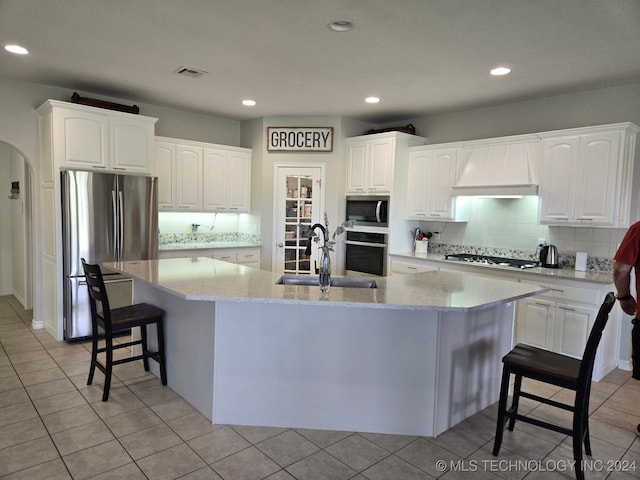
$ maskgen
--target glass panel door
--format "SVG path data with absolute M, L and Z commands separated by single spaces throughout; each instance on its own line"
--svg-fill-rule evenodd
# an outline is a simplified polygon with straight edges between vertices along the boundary
M 306 233 L 311 225 L 320 221 L 321 217 L 320 212 L 320 177 L 322 172 L 320 167 L 278 167 L 276 222 L 277 227 L 276 240 L 276 248 L 273 264 L 273 271 L 296 274 L 307 274 L 314 273 L 312 256 L 305 253 L 309 241 Z

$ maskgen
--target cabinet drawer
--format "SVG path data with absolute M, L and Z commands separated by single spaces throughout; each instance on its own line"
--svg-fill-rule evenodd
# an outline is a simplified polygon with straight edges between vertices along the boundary
M 238 251 L 237 256 L 237 262 L 241 264 L 258 263 L 260 262 L 260 251 Z
M 228 262 L 233 263 L 237 263 L 238 257 L 237 252 L 233 251 L 227 251 L 225 252 L 217 252 L 212 255 L 212 258 L 219 260 Z
M 599 289 L 586 289 L 577 287 L 546 283 L 542 282 L 522 282 L 525 283 L 530 283 L 542 286 L 551 290 L 550 291 L 539 296 L 541 297 L 545 297 L 560 301 L 564 301 L 577 302 L 590 305 L 600 305 L 601 301 Z
M 394 275 L 414 273 L 433 271 L 436 271 L 437 269 L 432 267 L 416 264 L 404 262 L 392 261 L 391 274 Z

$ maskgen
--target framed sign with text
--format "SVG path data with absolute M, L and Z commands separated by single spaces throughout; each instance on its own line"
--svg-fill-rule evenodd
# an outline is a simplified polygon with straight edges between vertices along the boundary
M 267 127 L 267 139 L 268 151 L 273 152 L 333 152 L 333 127 Z

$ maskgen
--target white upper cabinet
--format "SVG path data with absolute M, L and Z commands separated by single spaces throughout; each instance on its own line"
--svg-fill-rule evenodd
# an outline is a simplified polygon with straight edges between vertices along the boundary
M 595 226 L 624 228 L 630 225 L 631 190 L 635 144 L 635 139 L 638 128 L 630 123 L 611 125 L 567 130 L 540 134 L 542 141 L 542 170 L 540 184 L 540 204 L 539 217 L 540 223 L 554 225 Z
M 176 197 L 176 208 L 180 211 L 187 210 L 198 211 L 202 211 L 202 162 L 203 156 L 202 147 L 188 145 L 176 144 L 176 179 L 175 183 Z
M 113 170 L 135 173 L 152 173 L 154 130 L 154 125 L 146 121 L 141 122 L 136 115 L 124 117 L 110 117 L 109 122 L 110 154 L 110 165 Z
M 250 208 L 251 160 L 250 151 L 239 149 L 205 148 L 203 160 L 203 211 L 246 213 Z
M 175 144 L 171 142 L 156 141 L 154 152 L 154 175 L 158 177 L 158 206 L 159 210 L 172 210 L 176 208 L 176 197 L 175 188 L 173 180 L 176 175 L 175 149 Z
M 50 139 L 52 143 L 53 162 L 56 168 L 93 169 L 123 173 L 148 174 L 152 172 L 154 130 L 155 118 L 119 112 L 54 100 L 48 100 L 38 110 L 42 117 L 51 117 L 52 130 Z
M 159 209 L 166 211 L 193 211 L 247 213 L 250 207 L 251 157 L 251 150 L 243 148 L 226 146 L 161 137 L 156 137 L 155 150 L 155 174 L 159 180 Z
M 396 158 L 400 155 L 406 155 L 406 147 L 424 144 L 425 138 L 398 132 L 389 132 L 349 138 L 346 141 L 347 150 L 346 191 L 348 195 L 366 194 L 371 195 L 389 195 L 393 187 Z
M 426 220 L 466 221 L 465 208 L 457 208 L 458 200 L 452 196 L 452 186 L 456 181 L 460 171 L 460 165 L 458 156 L 459 144 L 449 144 L 445 145 L 413 147 L 409 149 L 408 183 L 407 194 L 407 219 Z
M 56 151 L 60 153 L 59 165 L 78 168 L 102 168 L 107 169 L 109 163 L 108 154 L 108 144 L 109 124 L 108 117 L 105 115 L 65 108 L 60 108 L 54 110 L 54 142 L 59 144 Z

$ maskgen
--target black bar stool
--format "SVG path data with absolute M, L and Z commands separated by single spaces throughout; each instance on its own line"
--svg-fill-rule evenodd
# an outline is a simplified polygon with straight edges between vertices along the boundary
M 148 358 L 153 359 L 159 363 L 162 386 L 167 384 L 163 323 L 165 312 L 160 308 L 144 303 L 110 309 L 109 302 L 101 270 L 99 265 L 88 264 L 83 257 L 82 264 L 86 277 L 88 287 L 92 322 L 92 343 L 91 364 L 87 384 L 91 386 L 96 367 L 105 374 L 105 380 L 102 401 L 108 401 L 113 366 L 142 359 L 145 371 L 149 370 Z M 141 340 L 114 345 L 113 340 L 114 334 L 127 330 L 133 327 L 140 327 L 141 333 Z M 113 360 L 113 351 L 121 348 L 130 347 L 135 345 L 142 345 L 142 354 L 117 360 Z M 155 323 L 157 332 L 158 352 L 152 352 L 148 350 L 146 326 Z M 105 348 L 98 348 L 99 326 L 104 330 Z M 106 360 L 104 364 L 97 359 L 98 353 L 106 352 Z
M 500 393 L 496 433 L 492 455 L 497 456 L 501 446 L 505 425 L 508 421 L 508 431 L 513 431 L 517 420 L 572 436 L 576 475 L 577 480 L 584 480 L 584 473 L 582 463 L 583 444 L 586 455 L 591 456 L 588 422 L 591 381 L 596 352 L 611 310 L 615 302 L 614 294 L 609 292 L 600 308 L 587 341 L 582 360 L 523 344 L 518 344 L 503 359 L 503 373 Z M 524 416 L 518 413 L 519 397 L 529 398 L 573 413 L 572 429 L 531 417 Z M 527 392 L 521 390 L 523 377 L 529 378 L 576 391 L 573 405 L 563 403 Z M 507 399 L 511 374 L 515 375 L 514 389 L 511 407 L 507 410 Z

